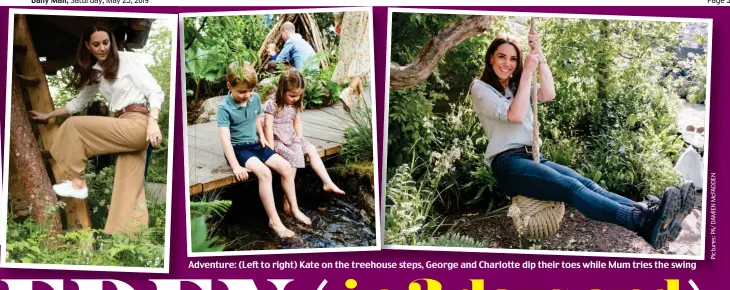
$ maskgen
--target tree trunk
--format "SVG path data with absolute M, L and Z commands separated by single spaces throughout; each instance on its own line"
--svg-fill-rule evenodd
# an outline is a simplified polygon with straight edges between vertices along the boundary
M 401 66 L 396 63 L 391 63 L 390 68 L 390 89 L 406 89 L 415 86 L 429 76 L 438 63 L 446 53 L 464 41 L 472 37 L 482 33 L 492 25 L 492 17 L 478 15 L 469 17 L 443 29 L 440 33 L 432 38 L 424 44 L 419 54 L 413 62 L 405 66 Z
M 51 182 L 46 170 L 41 154 L 40 148 L 32 132 L 26 109 L 22 99 L 22 93 L 17 78 L 13 75 L 12 88 L 12 95 L 10 137 L 11 149 L 10 156 L 15 164 L 22 169 L 17 172 L 21 184 L 27 199 L 32 202 L 30 213 L 33 220 L 38 224 L 48 226 L 50 236 L 54 236 L 61 232 L 60 215 L 55 208 L 57 199 L 51 187 Z
M 12 211 L 12 218 L 18 218 L 30 216 L 31 202 L 20 179 L 19 173 L 12 157 L 9 159 L 9 176 L 8 189 L 9 201 Z M 15 151 L 11 143 L 11 152 Z M 10 215 L 8 219 L 11 219 Z
M 36 50 L 36 46 L 32 39 L 25 15 L 15 15 L 14 40 L 13 38 L 14 45 L 23 46 L 26 48 L 24 53 L 14 56 L 14 62 L 17 66 L 17 72 L 26 76 L 38 78 L 40 82 L 35 86 L 24 87 L 23 89 L 27 92 L 30 107 L 25 108 L 45 112 L 50 112 L 55 109 L 43 68 Z M 68 229 L 72 229 L 81 228 L 85 229 L 90 228 L 91 223 L 88 211 L 88 206 L 85 199 L 61 198 L 65 202 L 66 224 Z M 59 127 L 56 118 L 50 118 L 46 124 L 41 124 L 37 125 L 41 147 L 47 149 L 52 147 L 54 138 Z M 53 175 L 48 177 L 52 183 L 70 179 L 67 173 L 59 167 L 55 160 L 49 158 L 48 162 Z M 19 169 L 26 164 L 16 161 L 19 167 Z M 27 119 L 27 113 L 24 118 Z

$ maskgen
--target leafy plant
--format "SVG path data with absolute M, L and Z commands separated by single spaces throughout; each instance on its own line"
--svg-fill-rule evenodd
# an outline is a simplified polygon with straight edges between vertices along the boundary
M 208 238 L 206 220 L 206 216 L 197 216 L 192 218 L 191 223 L 191 247 L 193 252 L 215 252 L 224 250 L 225 246 L 223 245 L 215 245 L 217 238 Z
M 7 262 L 13 263 L 55 264 L 78 265 L 116 266 L 137 267 L 159 268 L 164 266 L 164 239 L 157 239 L 154 229 L 150 229 L 139 232 L 132 237 L 124 235 L 106 235 L 100 229 L 70 231 L 56 236 L 49 235 L 48 229 L 38 225 L 28 219 L 22 222 L 8 221 L 8 242 L 5 248 L 7 252 Z
M 447 247 L 453 247 L 476 248 L 481 248 L 486 247 L 484 243 L 477 241 L 470 237 L 456 233 L 448 233 L 448 234 L 436 237 L 432 237 L 427 240 L 423 242 L 419 243 L 419 245 L 424 246 Z
M 347 142 L 342 145 L 341 155 L 346 163 L 373 162 L 373 137 L 371 109 L 366 107 L 364 109 L 358 110 L 351 110 L 348 114 L 351 124 L 344 132 Z
M 432 205 L 436 198 L 436 195 L 424 188 L 422 184 L 416 183 L 411 176 L 411 167 L 405 164 L 398 167 L 395 174 L 388 183 L 386 196 L 387 200 L 386 210 L 386 218 L 385 222 L 386 226 L 385 241 L 386 244 L 406 245 L 415 245 L 418 241 L 423 232 L 429 228 L 430 224 L 429 219 L 433 213 L 433 209 Z

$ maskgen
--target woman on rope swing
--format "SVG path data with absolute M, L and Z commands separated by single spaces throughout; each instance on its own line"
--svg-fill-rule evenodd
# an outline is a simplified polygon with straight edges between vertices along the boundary
M 539 200 L 561 202 L 571 205 L 587 217 L 594 220 L 619 225 L 637 233 L 656 249 L 661 248 L 678 237 L 683 219 L 692 211 L 694 203 L 694 188 L 691 182 L 686 182 L 680 188 L 670 187 L 665 190 L 661 199 L 649 195 L 646 202 L 637 202 L 604 189 L 591 180 L 582 176 L 572 169 L 548 160 L 540 155 L 538 163 L 532 157 L 533 138 L 539 138 L 533 131 L 533 111 L 530 105 L 531 81 L 535 73 L 539 71 L 540 81 L 537 85 L 537 103 L 555 100 L 555 89 L 552 75 L 542 51 L 539 35 L 531 28 L 528 37 L 531 51 L 524 61 L 518 42 L 509 36 L 498 36 L 489 46 L 486 53 L 484 70 L 480 78 L 473 82 L 469 91 L 477 115 L 484 129 L 489 141 L 484 160 L 494 173 L 498 186 L 510 196 L 524 196 Z
M 106 100 L 116 118 L 97 116 L 80 116 L 70 117 L 60 126 L 50 151 L 54 159 L 72 179 L 53 186 L 53 191 L 59 196 L 82 199 L 88 198 L 88 190 L 84 173 L 88 158 L 99 155 L 116 154 L 116 167 L 109 212 L 104 230 L 105 234 L 133 234 L 147 227 L 148 214 L 143 181 L 148 143 L 157 148 L 163 142 L 158 120 L 165 93 L 135 53 L 118 51 L 114 36 L 108 28 L 94 25 L 86 29 L 80 40 L 75 60 L 72 85 L 80 93 L 63 107 L 50 112 L 29 111 L 30 115 L 35 120 L 46 120 L 53 117 L 81 112 L 99 92 Z

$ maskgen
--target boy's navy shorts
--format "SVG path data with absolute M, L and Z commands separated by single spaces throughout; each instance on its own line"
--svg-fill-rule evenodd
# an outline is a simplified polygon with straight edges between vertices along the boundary
M 250 158 L 255 157 L 259 159 L 263 164 L 272 156 L 277 153 L 269 147 L 263 147 L 259 141 L 257 142 L 249 143 L 238 144 L 233 146 L 234 152 L 237 159 L 240 165 L 244 167 L 246 163 Z

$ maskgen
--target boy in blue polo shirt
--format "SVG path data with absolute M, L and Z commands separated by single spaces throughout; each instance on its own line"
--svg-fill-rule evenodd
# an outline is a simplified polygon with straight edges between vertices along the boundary
M 283 189 L 289 203 L 289 213 L 303 223 L 310 225 L 311 221 L 298 209 L 294 181 L 294 173 L 290 163 L 277 154 L 272 150 L 264 137 L 262 122 L 263 115 L 260 96 L 253 91 L 258 82 L 255 71 L 249 63 L 242 66 L 235 63 L 228 66 L 227 85 L 230 92 L 218 107 L 217 120 L 221 142 L 226 158 L 237 180 L 243 181 L 248 179 L 248 173 L 252 172 L 258 178 L 259 186 L 259 194 L 269 219 L 269 225 L 279 237 L 284 238 L 292 237 L 296 234 L 284 226 L 277 213 L 273 195 L 271 168 L 280 174 Z

